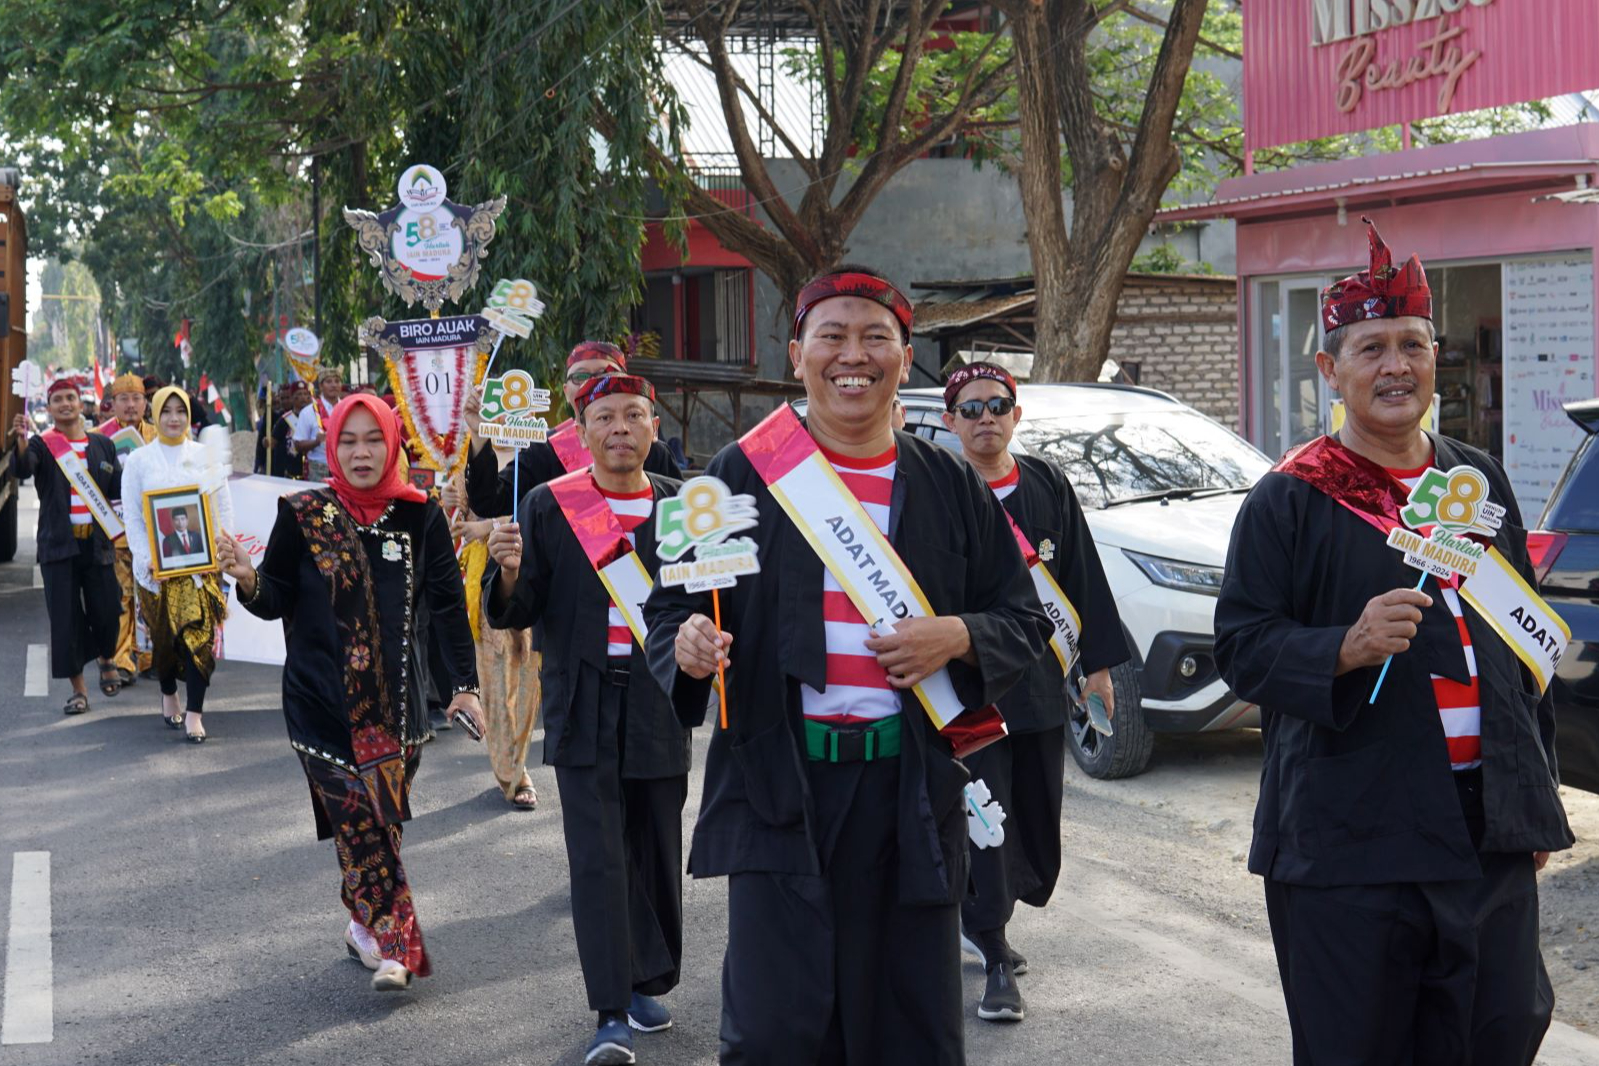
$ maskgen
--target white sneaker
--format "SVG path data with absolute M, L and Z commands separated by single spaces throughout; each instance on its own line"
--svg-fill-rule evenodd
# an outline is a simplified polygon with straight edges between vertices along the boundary
M 369 930 L 352 919 L 344 932 L 344 938 L 349 956 L 358 960 L 369 970 L 377 970 L 382 959 L 375 939 Z
M 410 987 L 413 975 L 404 965 L 394 960 L 382 959 L 371 980 L 372 991 L 382 992 L 403 991 Z

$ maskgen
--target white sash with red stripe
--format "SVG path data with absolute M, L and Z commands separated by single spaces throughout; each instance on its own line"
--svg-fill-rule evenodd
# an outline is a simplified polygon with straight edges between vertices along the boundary
M 787 405 L 782 405 L 738 443 L 771 493 L 869 624 L 889 629 L 896 620 L 913 617 L 932 617 L 934 613 L 911 572 Z M 931 720 L 941 731 L 965 710 L 945 669 L 941 669 L 915 686 L 913 691 Z
M 124 527 L 114 508 L 101 492 L 84 461 L 74 451 L 71 440 L 58 430 L 50 429 L 41 434 L 45 444 L 74 493 L 83 501 L 92 516 L 111 540 L 116 540 L 124 535 Z

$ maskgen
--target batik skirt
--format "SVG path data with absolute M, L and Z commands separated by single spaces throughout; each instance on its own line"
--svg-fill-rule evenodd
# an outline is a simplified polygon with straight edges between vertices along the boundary
M 398 961 L 418 977 L 432 972 L 416 917 L 413 898 L 400 857 L 402 824 L 379 825 L 365 785 L 356 774 L 324 759 L 298 751 L 312 793 L 319 839 L 333 838 L 341 870 L 341 897 L 352 918 L 373 934 L 383 958 Z M 405 787 L 408 792 L 420 759 L 419 747 L 406 750 Z

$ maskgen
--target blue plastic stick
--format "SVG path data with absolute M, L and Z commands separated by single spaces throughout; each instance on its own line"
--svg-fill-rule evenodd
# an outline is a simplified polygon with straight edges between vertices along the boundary
M 1391 653 L 1384 663 L 1367 705 L 1373 705 L 1377 698 L 1393 658 Z M 1423 587 L 1428 576 L 1427 571 L 1423 571 L 1420 579 L 1415 587 L 1415 591 L 1420 591 Z

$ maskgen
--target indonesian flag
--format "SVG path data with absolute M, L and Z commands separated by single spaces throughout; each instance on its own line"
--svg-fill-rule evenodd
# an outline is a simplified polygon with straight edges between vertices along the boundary
M 214 412 L 223 419 L 223 421 L 231 425 L 231 414 L 228 410 L 223 398 L 216 386 L 211 382 L 206 374 L 202 373 L 199 383 L 199 390 L 204 400 L 210 404 Z
M 179 351 L 182 366 L 187 369 L 190 365 L 192 356 L 192 347 L 190 343 L 190 319 L 184 318 L 180 330 L 174 337 L 174 345 Z

